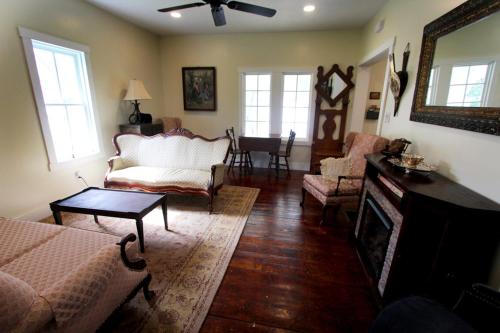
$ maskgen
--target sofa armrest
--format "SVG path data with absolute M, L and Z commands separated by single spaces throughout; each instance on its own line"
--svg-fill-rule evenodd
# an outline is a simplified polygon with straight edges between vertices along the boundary
M 124 168 L 124 164 L 123 159 L 119 156 L 114 156 L 108 159 L 108 164 L 109 168 L 108 173 L 114 171 L 119 170 Z
M 218 164 L 212 165 L 211 170 L 211 184 L 214 188 L 219 186 L 223 184 L 225 171 L 225 165 L 224 163 L 220 163 Z

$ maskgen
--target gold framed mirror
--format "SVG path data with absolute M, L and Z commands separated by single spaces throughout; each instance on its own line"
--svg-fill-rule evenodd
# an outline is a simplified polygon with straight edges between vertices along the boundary
M 470 0 L 425 26 L 423 34 L 422 46 L 412 109 L 410 120 L 494 135 L 500 135 L 500 0 Z

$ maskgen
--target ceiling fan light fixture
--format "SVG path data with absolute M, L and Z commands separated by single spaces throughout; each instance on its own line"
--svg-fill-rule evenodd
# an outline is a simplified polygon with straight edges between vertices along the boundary
M 176 18 L 180 18 L 182 17 L 181 13 L 177 12 L 172 12 L 170 13 L 171 17 Z
M 311 4 L 307 5 L 306 4 L 303 8 L 304 12 L 311 12 L 315 11 L 315 6 Z

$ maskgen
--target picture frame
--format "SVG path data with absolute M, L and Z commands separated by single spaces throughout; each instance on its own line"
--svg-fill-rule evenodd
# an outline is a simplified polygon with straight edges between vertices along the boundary
M 183 67 L 182 70 L 183 97 L 184 105 L 184 110 L 189 111 L 216 111 L 217 106 L 216 75 L 216 67 Z
M 369 99 L 372 100 L 379 100 L 380 98 L 381 93 L 379 92 L 370 92 L 369 95 Z

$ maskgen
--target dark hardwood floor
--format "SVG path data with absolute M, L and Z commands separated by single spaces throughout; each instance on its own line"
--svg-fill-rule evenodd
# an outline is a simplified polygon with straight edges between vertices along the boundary
M 353 227 L 342 210 L 327 226 L 319 226 L 321 215 L 321 205 L 308 194 L 304 211 L 300 206 L 302 177 L 304 173 L 295 171 L 288 176 L 284 173 L 277 179 L 272 171 L 265 169 L 255 169 L 252 175 L 240 176 L 238 170 L 226 177 L 226 184 L 261 188 L 260 193 L 226 273 L 203 326 L 200 332 L 366 332 L 376 315 L 377 309 L 372 299 L 366 278 L 349 235 Z

